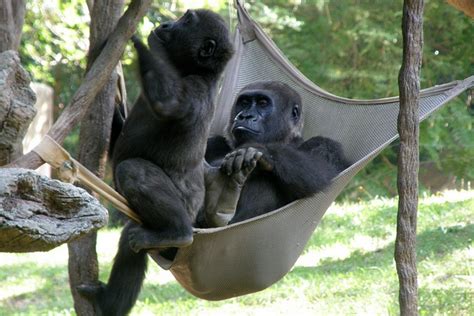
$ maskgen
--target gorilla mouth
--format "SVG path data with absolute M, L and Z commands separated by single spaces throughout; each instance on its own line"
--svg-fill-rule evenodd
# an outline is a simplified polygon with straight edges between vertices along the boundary
M 243 132 L 248 132 L 254 134 L 260 134 L 260 131 L 252 129 L 248 127 L 240 125 L 236 126 L 235 125 L 232 131 L 232 132 L 236 131 Z
M 157 28 L 155 29 L 151 32 L 153 34 L 154 38 L 158 40 L 159 42 L 163 42 L 164 43 L 165 41 L 166 40 L 161 37 L 160 36 L 158 28 Z

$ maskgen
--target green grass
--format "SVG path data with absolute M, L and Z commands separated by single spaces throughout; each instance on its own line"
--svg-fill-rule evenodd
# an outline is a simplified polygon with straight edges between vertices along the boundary
M 310 240 L 304 252 L 291 272 L 280 281 L 268 289 L 258 293 L 220 302 L 208 302 L 194 298 L 179 286 L 169 273 L 152 264 L 149 270 L 147 280 L 132 315 L 285 315 L 297 313 L 301 315 L 398 315 L 398 280 L 393 259 L 397 202 L 393 199 L 377 199 L 369 202 L 337 204 L 332 206 Z M 419 301 L 420 315 L 474 315 L 474 191 L 455 192 L 451 191 L 441 195 L 421 197 L 418 218 L 418 247 Z M 0 254 L 0 315 L 74 315 L 68 286 L 67 265 L 67 248 L 63 246 L 46 253 L 16 254 Z M 102 230 L 99 234 L 98 249 L 101 266 L 101 279 L 106 280 L 111 264 L 119 234 L 119 230 Z

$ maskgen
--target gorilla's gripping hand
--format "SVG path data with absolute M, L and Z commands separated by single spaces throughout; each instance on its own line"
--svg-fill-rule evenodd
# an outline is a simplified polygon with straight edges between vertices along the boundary
M 206 187 L 205 210 L 205 215 L 207 224 L 212 227 L 218 227 L 227 225 L 234 215 L 240 196 L 241 190 L 248 177 L 257 165 L 263 154 L 258 150 L 252 147 L 238 149 L 226 155 L 220 167 L 209 167 L 206 176 Z

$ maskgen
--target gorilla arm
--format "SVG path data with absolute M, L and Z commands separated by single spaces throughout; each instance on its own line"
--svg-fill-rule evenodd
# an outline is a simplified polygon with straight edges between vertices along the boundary
M 144 96 L 154 113 L 163 118 L 183 118 L 187 113 L 185 106 L 189 106 L 190 102 L 179 102 L 178 96 L 181 94 L 182 86 L 182 79 L 175 68 L 170 61 L 162 44 L 156 40 L 148 42 L 153 46 L 151 52 L 141 40 L 134 36 L 132 40 L 137 51 L 140 71 L 140 77 L 142 81 L 143 92 Z M 150 36 L 154 36 L 153 32 Z
M 305 151 L 301 150 L 295 145 L 287 144 L 272 143 L 265 145 L 254 145 L 263 155 L 258 164 L 258 168 L 270 173 L 276 178 L 278 186 L 282 187 L 292 200 L 306 197 L 314 193 L 321 191 L 327 187 L 338 172 L 335 166 L 320 156 L 317 152 Z

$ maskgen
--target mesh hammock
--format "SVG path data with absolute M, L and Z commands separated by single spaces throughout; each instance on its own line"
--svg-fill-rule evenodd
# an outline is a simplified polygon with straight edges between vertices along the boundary
M 301 74 L 285 57 L 237 0 L 238 23 L 234 41 L 236 53 L 226 69 L 223 86 L 217 100 L 218 110 L 215 116 L 212 130 L 214 134 L 222 134 L 235 97 L 239 90 L 250 83 L 262 80 L 275 80 L 284 82 L 299 92 L 303 100 L 305 121 L 304 138 L 319 135 L 332 138 L 341 143 L 347 157 L 353 164 L 336 178 L 328 189 L 308 198 L 298 200 L 275 211 L 241 222 L 224 227 L 208 229 L 195 229 L 193 245 L 179 249 L 173 261 L 167 261 L 154 250 L 149 254 L 162 268 L 169 269 L 179 283 L 194 296 L 209 300 L 219 300 L 255 292 L 266 288 L 279 280 L 292 268 L 327 209 L 355 174 L 371 161 L 380 151 L 397 138 L 397 118 L 399 110 L 399 97 L 370 100 L 353 100 L 332 95 L 314 84 Z M 458 81 L 422 90 L 420 97 L 419 119 L 423 119 L 447 102 L 474 84 L 474 75 L 462 81 Z

